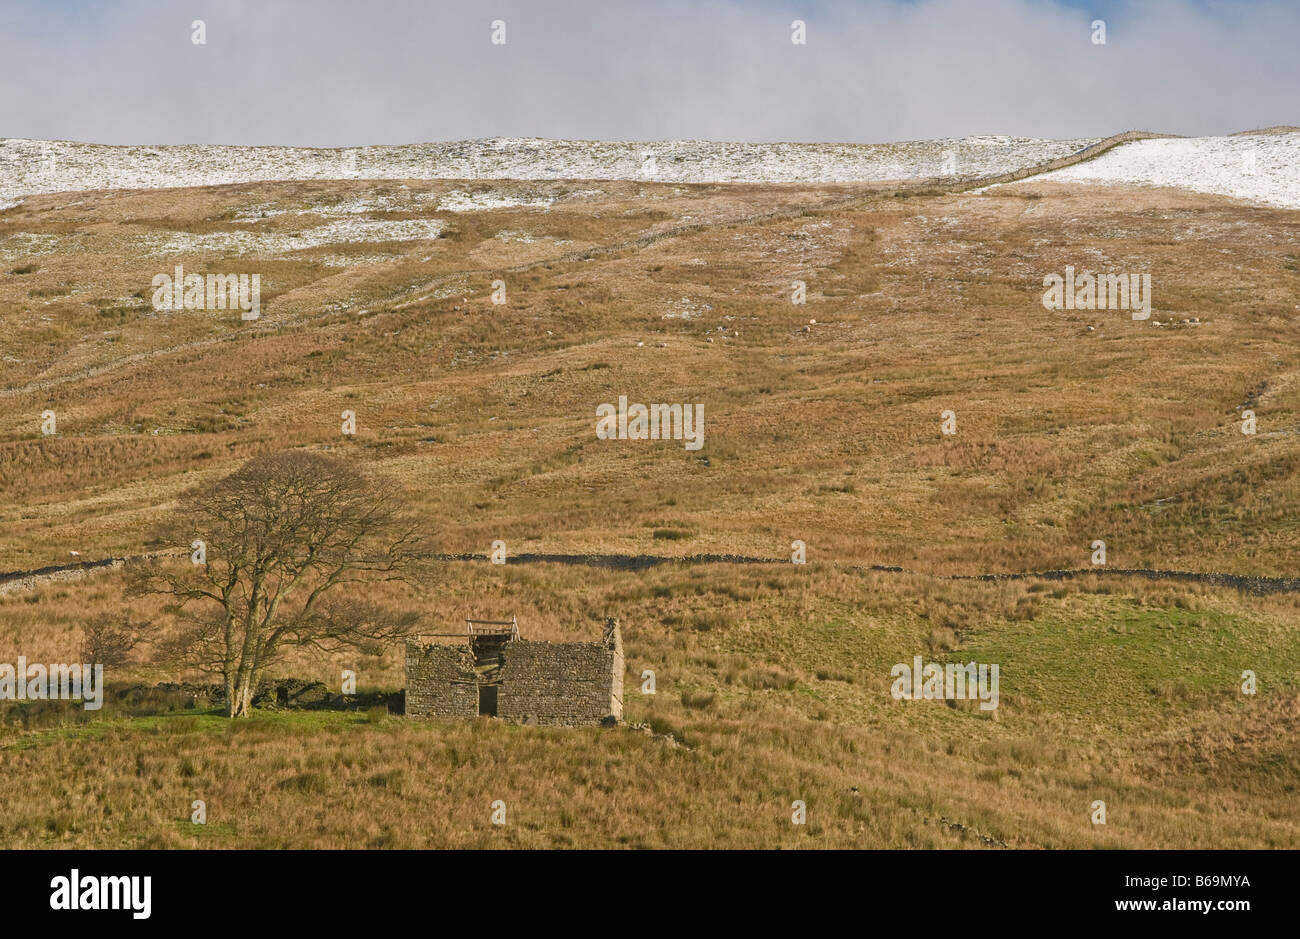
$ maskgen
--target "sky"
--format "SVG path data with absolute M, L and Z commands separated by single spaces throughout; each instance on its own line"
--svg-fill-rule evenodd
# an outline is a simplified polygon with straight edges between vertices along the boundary
M 985 134 L 1064 138 L 1100 136 L 1131 129 L 1206 136 L 1300 121 L 1300 3 L 1295 0 L 820 0 L 523 0 L 0 0 L 0 136 L 126 144 L 202 143 L 355 146 L 506 136 L 623 140 L 689 139 L 868 143 Z M 790 42 L 795 19 L 806 23 L 806 44 Z M 1093 20 L 1105 20 L 1106 44 L 1094 44 Z M 491 42 L 495 20 L 505 21 L 505 44 Z M 193 43 L 194 20 L 203 20 L 206 43 Z

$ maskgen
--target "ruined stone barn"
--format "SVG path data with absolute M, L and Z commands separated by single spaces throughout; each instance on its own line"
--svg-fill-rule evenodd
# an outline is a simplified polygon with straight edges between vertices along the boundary
M 621 721 L 624 660 L 619 623 L 607 618 L 601 640 L 588 642 L 553 642 L 522 639 L 513 616 L 509 621 L 467 621 L 464 633 L 424 636 L 406 641 L 406 714 L 417 717 L 460 718 L 492 716 L 515 722 L 560 725 L 588 725 Z

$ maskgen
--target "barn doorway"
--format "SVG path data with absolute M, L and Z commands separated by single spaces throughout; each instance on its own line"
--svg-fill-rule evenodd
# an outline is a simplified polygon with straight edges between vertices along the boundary
M 479 685 L 479 716 L 497 716 L 498 691 L 498 685 Z

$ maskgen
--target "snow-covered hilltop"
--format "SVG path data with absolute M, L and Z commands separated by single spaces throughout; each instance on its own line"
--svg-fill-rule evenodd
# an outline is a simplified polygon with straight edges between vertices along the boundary
M 0 139 L 0 202 L 46 192 L 104 189 L 186 187 L 279 180 L 342 179 L 496 179 L 543 180 L 572 179 L 614 180 L 625 179 L 671 182 L 868 182 L 948 175 L 980 176 L 1037 165 L 1075 152 L 1095 142 L 1095 138 L 1059 141 L 1001 136 L 984 136 L 887 144 L 761 144 L 678 141 L 642 143 L 506 138 L 439 143 L 333 149 L 199 145 L 157 146 L 110 146 L 67 142 Z
M 1114 148 L 1097 158 L 1035 177 L 1044 181 L 1107 184 L 1137 184 L 1172 187 L 1228 196 L 1286 208 L 1300 208 L 1300 133 L 1140 140 Z
M 754 144 L 699 141 L 613 142 L 507 138 L 423 144 L 332 149 L 199 145 L 115 146 L 0 138 L 0 211 L 34 194 L 101 189 L 150 189 L 271 181 L 331 179 L 396 179 L 639 180 L 682 183 L 745 182 L 761 183 L 882 182 L 938 177 L 977 179 L 1029 169 L 1072 155 L 1098 142 L 1098 138 L 1055 140 L 1001 136 L 984 136 L 884 144 Z M 1122 144 L 1091 160 L 1035 177 L 1047 181 L 1171 186 L 1300 209 L 1300 132 L 1281 132 L 1218 137 L 1141 140 Z

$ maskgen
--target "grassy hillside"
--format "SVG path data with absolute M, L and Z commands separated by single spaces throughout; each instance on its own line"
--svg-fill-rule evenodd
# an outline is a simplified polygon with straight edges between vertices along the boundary
M 511 552 L 728 553 L 782 559 L 803 539 L 809 565 L 667 565 L 636 573 L 560 565 L 428 561 L 416 585 L 374 596 L 437 631 L 467 615 L 514 614 L 530 637 L 590 636 L 606 614 L 620 617 L 627 646 L 627 727 L 599 730 L 419 722 L 355 712 L 278 712 L 235 723 L 179 706 L 111 701 L 98 713 L 36 703 L 0 705 L 0 769 L 23 784 L 0 807 L 7 846 L 909 846 L 1300 847 L 1293 802 L 1300 773 L 1298 598 L 1127 578 L 985 583 L 948 575 L 1088 567 L 1094 539 L 1106 541 L 1109 566 L 1294 576 L 1298 550 L 1300 215 L 1181 192 L 1020 184 L 982 194 L 906 193 L 855 186 L 706 186 L 598 182 L 480 183 L 293 183 L 35 197 L 0 215 L 0 407 L 0 572 L 145 551 L 179 494 L 262 453 L 300 446 L 347 457 L 400 481 L 437 551 L 483 553 L 499 538 Z M 0 662 L 76 660 L 88 619 L 127 611 L 149 640 L 110 682 L 180 680 L 151 659 L 173 622 L 159 601 L 128 597 L 121 571 L 0 595 Z M 999 710 L 891 698 L 890 667 L 920 654 L 930 661 L 1000 663 Z M 181 263 L 189 273 L 260 273 L 263 318 L 247 323 L 230 311 L 154 312 L 151 279 Z M 1042 278 L 1066 268 L 1152 274 L 1153 314 L 1044 310 Z M 705 446 L 596 439 L 596 408 L 623 395 L 643 403 L 703 403 Z M 368 688 L 402 687 L 400 649 L 360 656 L 290 655 L 278 671 L 337 684 L 346 667 Z M 515 206 L 457 213 L 436 207 L 453 196 Z M 403 242 L 401 223 L 437 221 L 438 238 Z M 352 230 L 371 240 L 293 248 Z M 191 800 L 208 801 L 209 825 L 189 824 Z M 488 823 L 493 799 L 509 805 L 505 828 Z M 808 826 L 790 825 L 791 801 L 807 802 Z M 357 436 L 340 435 L 342 410 L 357 412 Z M 1240 433 L 1241 408 L 1257 413 L 1258 434 Z M 1257 672 L 1259 694 L 1240 694 L 1242 671 Z M 1089 823 L 1095 799 L 1107 801 L 1107 825 Z M 642 670 L 656 672 L 657 695 L 640 694 Z M 58 435 L 40 434 L 44 410 L 57 413 Z M 940 434 L 944 410 L 956 412 L 957 435 Z M 807 303 L 791 304 L 793 281 L 807 283 Z

